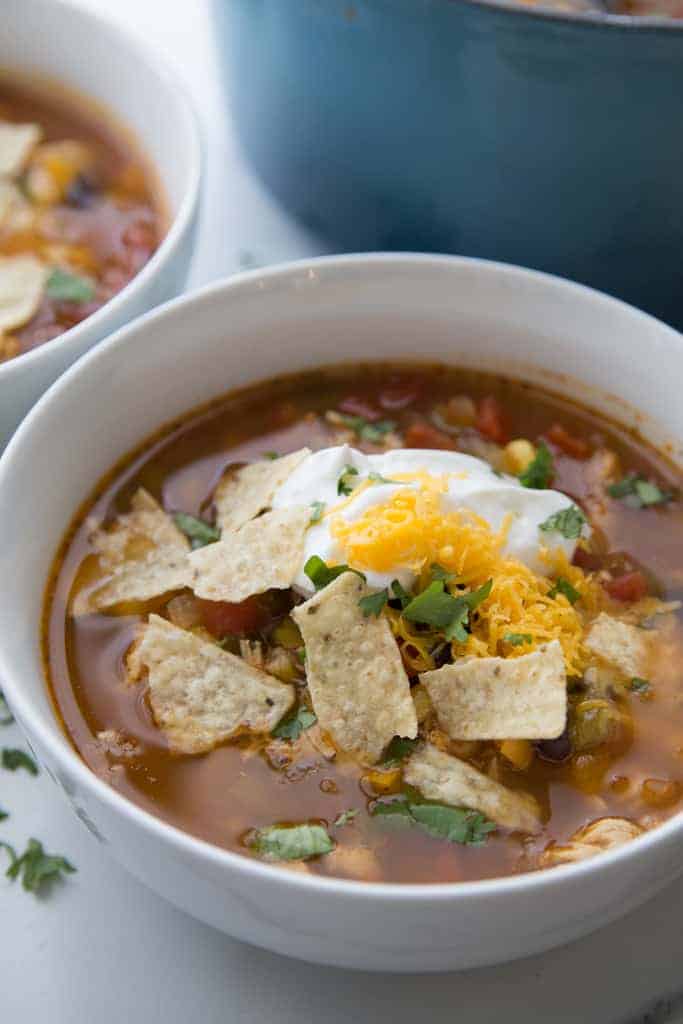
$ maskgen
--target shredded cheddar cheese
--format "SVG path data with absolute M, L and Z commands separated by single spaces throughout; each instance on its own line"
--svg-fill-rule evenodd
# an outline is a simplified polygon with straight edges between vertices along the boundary
M 551 598 L 554 580 L 535 573 L 521 561 L 503 555 L 509 520 L 498 533 L 492 531 L 487 521 L 469 511 L 442 511 L 440 500 L 446 482 L 433 477 L 435 484 L 397 491 L 386 503 L 369 507 L 355 522 L 332 516 L 331 531 L 343 550 L 345 561 L 356 569 L 387 573 L 401 567 L 421 575 L 426 583 L 431 564 L 437 563 L 454 575 L 449 587 L 455 595 L 462 586 L 475 589 L 492 579 L 492 591 L 471 617 L 468 641 L 452 643 L 454 657 L 521 656 L 556 638 L 562 644 L 568 675 L 580 675 L 588 660 L 583 641 L 585 618 L 599 611 L 602 591 L 595 581 L 570 563 L 562 552 L 543 551 L 553 577 L 564 577 L 581 596 L 575 606 L 561 593 Z M 434 667 L 433 649 L 439 633 L 417 628 L 396 610 L 388 609 L 389 619 L 410 672 L 421 672 Z M 516 645 L 505 638 L 517 633 L 532 639 Z

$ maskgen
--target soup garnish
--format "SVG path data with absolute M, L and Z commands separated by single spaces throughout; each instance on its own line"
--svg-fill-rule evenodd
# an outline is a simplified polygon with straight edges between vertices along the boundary
M 630 840 L 676 811 L 681 797 L 679 657 L 681 653 L 679 540 L 682 520 L 676 468 L 634 436 L 578 406 L 528 385 L 444 367 L 371 366 L 304 373 L 247 389 L 187 419 L 112 474 L 67 539 L 50 594 L 46 653 L 51 685 L 69 735 L 89 766 L 138 803 L 195 834 L 247 855 L 313 872 L 367 880 L 438 882 L 480 878 L 578 861 Z
M 121 135 L 104 123 L 102 118 L 65 96 L 53 100 L 0 78 L 0 363 L 58 336 L 93 313 L 126 285 L 149 259 L 159 244 L 162 224 L 144 164 Z

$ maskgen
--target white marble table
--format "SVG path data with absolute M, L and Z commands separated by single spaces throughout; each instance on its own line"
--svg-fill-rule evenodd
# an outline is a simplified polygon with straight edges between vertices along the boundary
M 579 943 L 535 958 L 501 967 L 440 976 L 403 976 L 359 974 L 294 962 L 241 945 L 177 912 L 105 858 L 45 775 L 35 780 L 24 773 L 0 773 L 0 805 L 13 813 L 0 827 L 3 836 L 21 847 L 30 835 L 40 838 L 50 852 L 64 853 L 79 869 L 48 901 L 40 901 L 0 879 L 0 1024 L 119 1024 L 123 1022 L 227 1024 L 298 1024 L 389 1021 L 399 1024 L 428 1019 L 430 1024 L 504 1022 L 607 1024 L 644 1020 L 642 1008 L 681 987 L 683 879 L 628 918 Z M 207 135 L 208 170 L 201 228 L 191 287 L 234 271 L 247 262 L 263 263 L 324 252 L 325 245 L 294 224 L 264 192 L 242 163 L 225 110 L 207 0 L 80 0 L 105 11 L 152 39 L 177 62 L 197 103 Z M 16 746 L 22 739 L 13 725 L 0 731 L 0 745 Z M 652 1024 L 683 1019 L 669 1013 L 652 1016 Z

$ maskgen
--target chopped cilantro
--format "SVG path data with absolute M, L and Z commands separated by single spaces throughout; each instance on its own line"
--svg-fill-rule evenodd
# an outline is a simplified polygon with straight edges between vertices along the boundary
M 440 580 L 444 582 L 450 582 L 455 576 L 455 574 L 447 570 L 437 563 L 433 563 L 430 567 L 430 573 L 432 581 L 436 580 Z
M 63 270 L 59 268 L 55 268 L 47 279 L 46 288 L 46 293 L 52 300 L 79 303 L 91 302 L 95 295 L 95 285 L 89 278 Z
M 358 470 L 350 464 L 346 464 L 338 480 L 337 487 L 337 491 L 338 495 L 347 495 L 351 494 L 357 482 L 353 479 L 358 476 Z
M 400 761 L 405 757 L 412 753 L 418 744 L 419 740 L 395 736 L 389 744 L 386 750 L 383 764 Z
M 389 595 L 387 589 L 385 589 L 366 595 L 359 600 L 358 604 L 366 618 L 372 615 L 378 617 L 388 600 Z
M 578 539 L 581 535 L 582 528 L 586 523 L 586 517 L 578 506 L 571 504 L 566 508 L 550 516 L 543 522 L 539 525 L 539 529 L 546 532 L 557 532 L 567 539 Z
M 276 825 L 257 830 L 249 844 L 259 854 L 266 859 L 279 861 L 302 860 L 331 852 L 334 848 L 334 843 L 323 826 L 318 824 L 303 824 L 292 826 L 280 826 Z
M 393 818 L 418 826 L 431 835 L 455 843 L 478 846 L 484 843 L 489 833 L 495 829 L 496 825 L 479 812 L 437 803 L 426 803 L 411 802 L 403 797 L 389 802 L 376 802 L 371 811 L 374 816 Z
M 533 636 L 529 634 L 516 633 L 512 632 L 504 635 L 503 640 L 512 646 L 521 646 L 527 644 L 531 644 L 533 641 Z
M 552 588 L 548 593 L 548 597 L 555 599 L 560 594 L 564 595 L 571 605 L 575 604 L 579 599 L 581 595 L 571 584 L 568 580 L 563 577 L 559 577 Z
M 333 823 L 334 827 L 341 827 L 353 821 L 359 812 L 357 808 L 350 808 L 340 813 L 334 821 Z
M 671 500 L 672 494 L 663 491 L 655 484 L 645 479 L 638 474 L 632 473 L 608 487 L 608 493 L 611 497 L 621 500 L 626 504 L 638 508 L 649 507 L 665 503 Z
M 15 771 L 19 768 L 23 768 L 32 775 L 36 776 L 40 773 L 34 759 L 24 751 L 20 749 L 3 748 L 1 756 L 2 767 L 11 771 Z
M 391 480 L 393 479 L 386 478 L 379 472 L 372 471 L 368 475 L 368 480 L 371 482 L 381 484 L 398 484 L 402 481 Z
M 470 612 L 489 596 L 492 586 L 492 579 L 475 591 L 455 597 L 446 590 L 443 581 L 435 580 L 404 609 L 403 614 L 410 620 L 433 626 L 443 630 L 447 640 L 467 641 L 467 628 Z
M 309 523 L 311 525 L 317 524 L 321 520 L 325 507 L 325 502 L 319 501 L 314 501 L 311 506 L 312 511 Z
M 306 658 L 306 650 L 304 645 L 296 650 L 296 655 L 301 664 L 305 664 Z
M 12 880 L 20 877 L 24 890 L 35 893 L 50 887 L 52 883 L 64 874 L 73 873 L 77 870 L 68 860 L 61 856 L 46 854 L 41 843 L 35 839 L 30 838 L 26 850 L 19 856 L 10 844 L 2 842 L 0 847 L 6 851 L 10 858 L 10 865 L 6 872 L 6 876 Z
M 412 596 L 402 585 L 399 580 L 393 580 L 391 584 L 392 600 L 396 600 L 400 602 L 401 608 L 405 608 L 412 600 Z
M 314 725 L 317 721 L 317 716 L 307 708 L 303 707 L 299 707 L 296 711 L 283 718 L 279 723 L 272 731 L 272 735 L 277 738 L 295 741 L 299 738 L 302 732 Z
M 0 807 L 0 821 L 4 820 L 8 818 L 9 814 Z
M 552 455 L 546 444 L 542 440 L 538 445 L 535 457 L 519 475 L 518 479 L 524 487 L 535 489 L 544 489 L 548 487 L 554 474 L 554 463 Z
M 649 681 L 640 677 L 632 677 L 627 684 L 628 689 L 635 693 L 644 695 L 650 692 L 651 686 Z
M 277 460 L 280 456 L 278 452 L 273 450 L 269 450 L 262 453 L 262 458 L 269 460 Z
M 411 814 L 423 829 L 438 838 L 444 838 L 451 842 L 478 846 L 484 843 L 488 834 L 497 827 L 479 812 L 434 803 L 410 804 Z
M 319 590 L 326 586 L 344 572 L 354 572 L 364 580 L 365 576 L 361 573 L 345 564 L 334 566 L 328 566 L 323 559 L 316 555 L 311 555 L 304 565 L 304 572 L 315 586 L 316 590 Z
M 0 691 L 0 726 L 11 724 L 14 720 L 1 690 Z
M 374 422 L 369 421 L 365 417 L 345 414 L 339 414 L 341 419 L 345 426 L 354 431 L 360 439 L 373 443 L 377 443 L 381 441 L 386 434 L 394 430 L 396 426 L 395 422 L 387 419 Z
M 196 549 L 217 541 L 220 539 L 220 531 L 202 519 L 183 512 L 178 512 L 173 515 L 174 523 L 183 534 L 190 540 L 192 549 Z
M 414 820 L 411 814 L 409 805 L 405 798 L 401 797 L 390 801 L 378 801 L 371 807 L 371 816 L 385 818 L 410 824 L 414 824 Z

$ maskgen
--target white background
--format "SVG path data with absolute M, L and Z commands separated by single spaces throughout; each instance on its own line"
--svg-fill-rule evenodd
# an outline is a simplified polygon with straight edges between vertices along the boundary
M 64 853 L 79 870 L 45 902 L 0 879 L 0 1024 L 134 1024 L 138 1023 L 196 1024 L 295 1024 L 385 1021 L 478 1024 L 499 1019 L 506 1024 L 541 1022 L 600 1024 L 645 1020 L 642 1008 L 680 988 L 682 880 L 639 911 L 590 938 L 545 955 L 502 967 L 440 976 L 398 976 L 361 974 L 301 964 L 241 945 L 174 910 L 104 857 L 100 847 L 71 813 L 48 778 L 3 772 L 0 778 L 0 805 L 12 813 L 0 827 L 0 836 L 22 847 L 29 835 L 40 838 L 50 852 Z M 221 88 L 208 0 L 81 0 L 138 30 L 174 60 L 193 95 L 205 129 L 208 169 L 197 253 L 189 284 L 194 286 L 253 264 L 323 253 L 324 245 L 294 224 L 267 196 L 245 168 L 233 136 Z M 0 745 L 19 746 L 22 740 L 15 726 L 1 732 Z M 652 1023 L 675 1018 L 657 1014 Z

